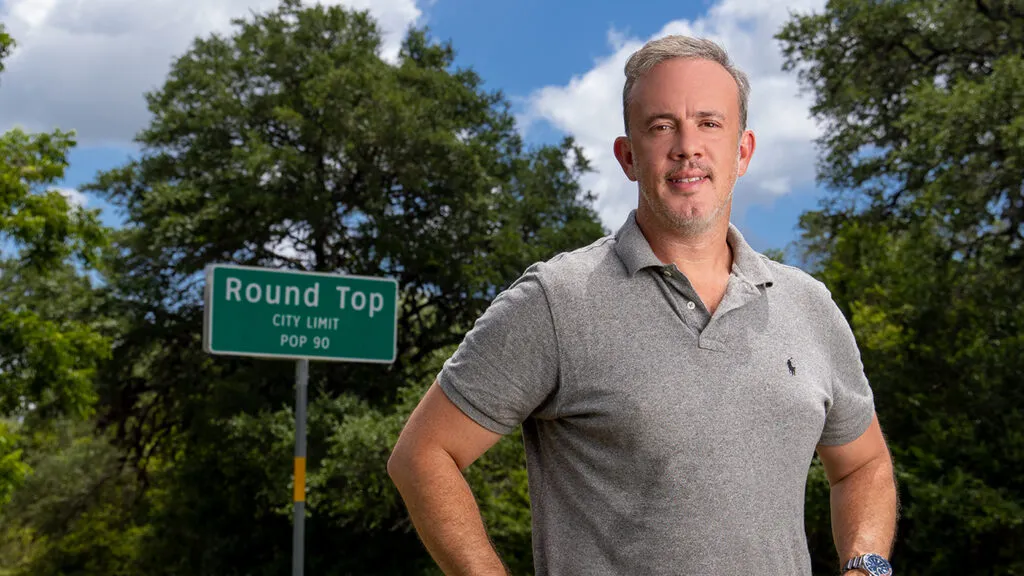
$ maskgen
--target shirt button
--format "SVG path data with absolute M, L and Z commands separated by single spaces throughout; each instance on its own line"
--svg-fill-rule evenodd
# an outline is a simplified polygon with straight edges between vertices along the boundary
M 663 275 L 666 277 L 670 277 L 672 276 L 672 272 L 671 269 L 668 268 L 664 268 L 663 271 Z
M 690 310 L 694 310 L 695 308 L 695 303 L 691 301 L 688 301 L 687 304 L 687 308 Z

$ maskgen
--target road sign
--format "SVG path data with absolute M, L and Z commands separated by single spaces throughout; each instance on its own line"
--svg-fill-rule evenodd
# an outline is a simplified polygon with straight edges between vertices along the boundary
M 206 351 L 213 354 L 289 359 L 296 359 L 296 435 L 293 486 L 293 576 L 302 576 L 304 572 L 304 537 L 307 391 L 309 360 L 391 363 L 395 360 L 397 344 L 397 283 L 394 279 L 295 271 L 222 264 L 207 266 L 206 273 L 203 344 Z
M 295 359 L 389 363 L 395 361 L 397 340 L 397 283 L 394 279 L 297 271 L 235 265 L 217 264 L 206 267 L 204 324 L 204 348 L 211 354 Z

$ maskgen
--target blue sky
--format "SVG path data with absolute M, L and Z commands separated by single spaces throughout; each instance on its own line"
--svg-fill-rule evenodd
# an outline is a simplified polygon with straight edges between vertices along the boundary
M 528 143 L 554 143 L 568 133 L 576 137 L 598 170 L 583 182 L 599 196 L 597 207 L 607 229 L 616 229 L 636 202 L 635 186 L 623 177 L 611 154 L 611 140 L 621 132 L 622 63 L 647 39 L 667 32 L 708 36 L 722 43 L 751 78 L 750 126 L 759 137 L 751 170 L 737 185 L 732 219 L 756 249 L 783 248 L 795 239 L 798 214 L 815 206 L 821 193 L 814 184 L 814 137 L 819 133 L 807 113 L 809 99 L 799 94 L 795 76 L 782 72 L 778 45 L 771 37 L 792 10 L 820 9 L 821 1 L 718 0 L 683 3 L 654 0 L 629 8 L 620 0 L 513 0 L 505 3 L 458 0 L 329 0 L 329 3 L 371 9 L 385 32 L 385 56 L 393 55 L 406 25 L 427 25 L 434 39 L 451 40 L 457 52 L 457 65 L 475 68 L 489 89 L 500 89 L 511 102 Z M 121 165 L 135 152 L 130 137 L 148 122 L 142 94 L 163 82 L 171 58 L 181 54 L 194 36 L 230 30 L 229 18 L 275 6 L 275 0 L 180 0 L 176 3 L 151 0 L 0 0 L 0 16 L 20 44 L 0 82 L 0 131 L 19 125 L 31 130 L 77 129 L 80 142 L 62 186 L 88 206 L 102 208 L 105 221 L 115 226 L 121 218 L 100 200 L 73 191 L 93 179 L 97 171 Z

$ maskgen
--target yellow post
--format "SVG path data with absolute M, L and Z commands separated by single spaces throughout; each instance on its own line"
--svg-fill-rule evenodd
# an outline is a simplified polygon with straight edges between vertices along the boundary
M 296 457 L 294 460 L 294 502 L 305 502 L 305 483 L 306 461 L 306 457 Z

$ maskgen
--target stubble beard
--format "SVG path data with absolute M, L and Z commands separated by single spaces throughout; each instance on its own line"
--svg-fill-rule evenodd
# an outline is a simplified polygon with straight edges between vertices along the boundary
M 708 213 L 689 216 L 672 210 L 657 194 L 652 194 L 644 184 L 645 180 L 643 174 L 639 174 L 638 182 L 641 195 L 656 217 L 674 231 L 684 237 L 691 238 L 703 235 L 713 228 L 732 201 L 734 185 L 729 187 L 727 195 Z

